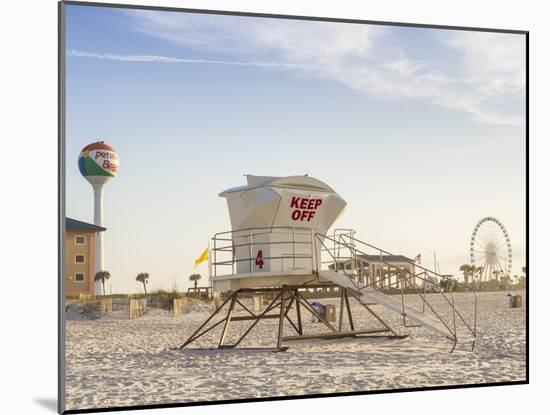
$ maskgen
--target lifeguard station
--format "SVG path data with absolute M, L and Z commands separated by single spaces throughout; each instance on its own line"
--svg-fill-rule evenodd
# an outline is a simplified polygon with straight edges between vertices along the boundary
M 335 229 L 329 235 L 329 230 L 345 208 L 347 202 L 325 183 L 310 176 L 271 177 L 247 175 L 247 185 L 226 190 L 219 195 L 227 199 L 232 230 L 215 234 L 211 239 L 209 272 L 213 291 L 222 294 L 223 298 L 216 310 L 196 330 L 181 347 L 185 347 L 217 327 L 222 326 L 217 348 L 236 349 L 258 323 L 266 319 L 278 320 L 275 350 L 284 351 L 291 340 L 330 339 L 379 335 L 404 338 L 374 310 L 383 307 L 402 316 L 403 327 L 421 326 L 452 341 L 454 349 L 458 341 L 471 342 L 472 350 L 475 346 L 477 314 L 477 295 L 473 289 L 456 281 L 444 285 L 473 293 L 470 312 L 465 316 L 455 305 L 453 291 L 426 293 L 426 287 L 440 287 L 440 281 L 449 278 L 421 266 L 404 257 L 405 265 L 397 267 L 389 260 L 393 255 L 357 238 L 354 229 Z M 305 294 L 318 289 L 330 289 L 339 294 L 339 312 L 337 324 L 333 324 L 308 302 Z M 357 301 L 378 323 L 376 327 L 357 329 L 349 300 Z M 308 333 L 304 328 L 303 313 L 310 314 L 326 327 L 327 331 Z M 230 344 L 225 343 L 234 321 L 250 321 L 249 326 Z M 270 299 L 261 310 L 252 310 L 244 300 L 262 294 Z M 421 300 L 421 309 L 406 305 L 408 294 L 416 294 Z M 283 329 L 288 322 L 295 334 L 285 336 Z M 393 290 L 394 295 L 388 295 L 388 290 Z M 293 317 L 288 313 L 293 308 Z

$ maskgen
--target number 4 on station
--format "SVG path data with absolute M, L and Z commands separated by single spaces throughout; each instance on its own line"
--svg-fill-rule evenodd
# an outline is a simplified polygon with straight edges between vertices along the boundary
M 261 269 L 263 268 L 264 263 L 263 259 L 263 255 L 262 250 L 258 250 L 255 261 L 255 265 Z

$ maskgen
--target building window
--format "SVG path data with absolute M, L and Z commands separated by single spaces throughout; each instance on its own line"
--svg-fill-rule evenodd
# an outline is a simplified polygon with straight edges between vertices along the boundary
M 83 273 L 75 273 L 74 276 L 74 282 L 84 282 L 85 276 L 85 274 Z
M 81 235 L 76 235 L 75 238 L 75 245 L 84 245 L 85 243 L 85 236 Z
M 77 254 L 79 255 L 75 255 L 75 263 L 85 263 L 85 256 L 81 254 Z

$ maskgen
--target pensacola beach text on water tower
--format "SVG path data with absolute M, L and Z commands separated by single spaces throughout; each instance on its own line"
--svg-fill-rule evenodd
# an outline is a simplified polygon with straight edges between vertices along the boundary
M 94 194 L 94 224 L 98 226 L 103 226 L 103 195 L 105 186 L 111 179 L 117 175 L 119 167 L 119 157 L 114 148 L 102 141 L 98 141 L 85 146 L 82 150 L 78 159 L 78 167 L 81 174 L 92 186 Z M 102 231 L 96 235 L 95 273 L 96 272 L 105 270 L 104 265 L 104 236 Z M 94 294 L 101 294 L 101 286 L 100 282 L 96 282 L 94 288 Z

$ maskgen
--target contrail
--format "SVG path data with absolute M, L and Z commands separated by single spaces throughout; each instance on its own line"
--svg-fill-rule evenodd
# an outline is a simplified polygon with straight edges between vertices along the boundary
M 130 62 L 148 62 L 171 63 L 202 64 L 261 67 L 270 67 L 286 69 L 332 70 L 337 68 L 329 68 L 310 65 L 296 64 L 276 62 L 252 62 L 229 61 L 220 60 L 194 59 L 179 58 L 155 55 L 124 55 L 105 53 L 99 53 L 74 50 L 67 50 L 67 56 L 119 61 Z

